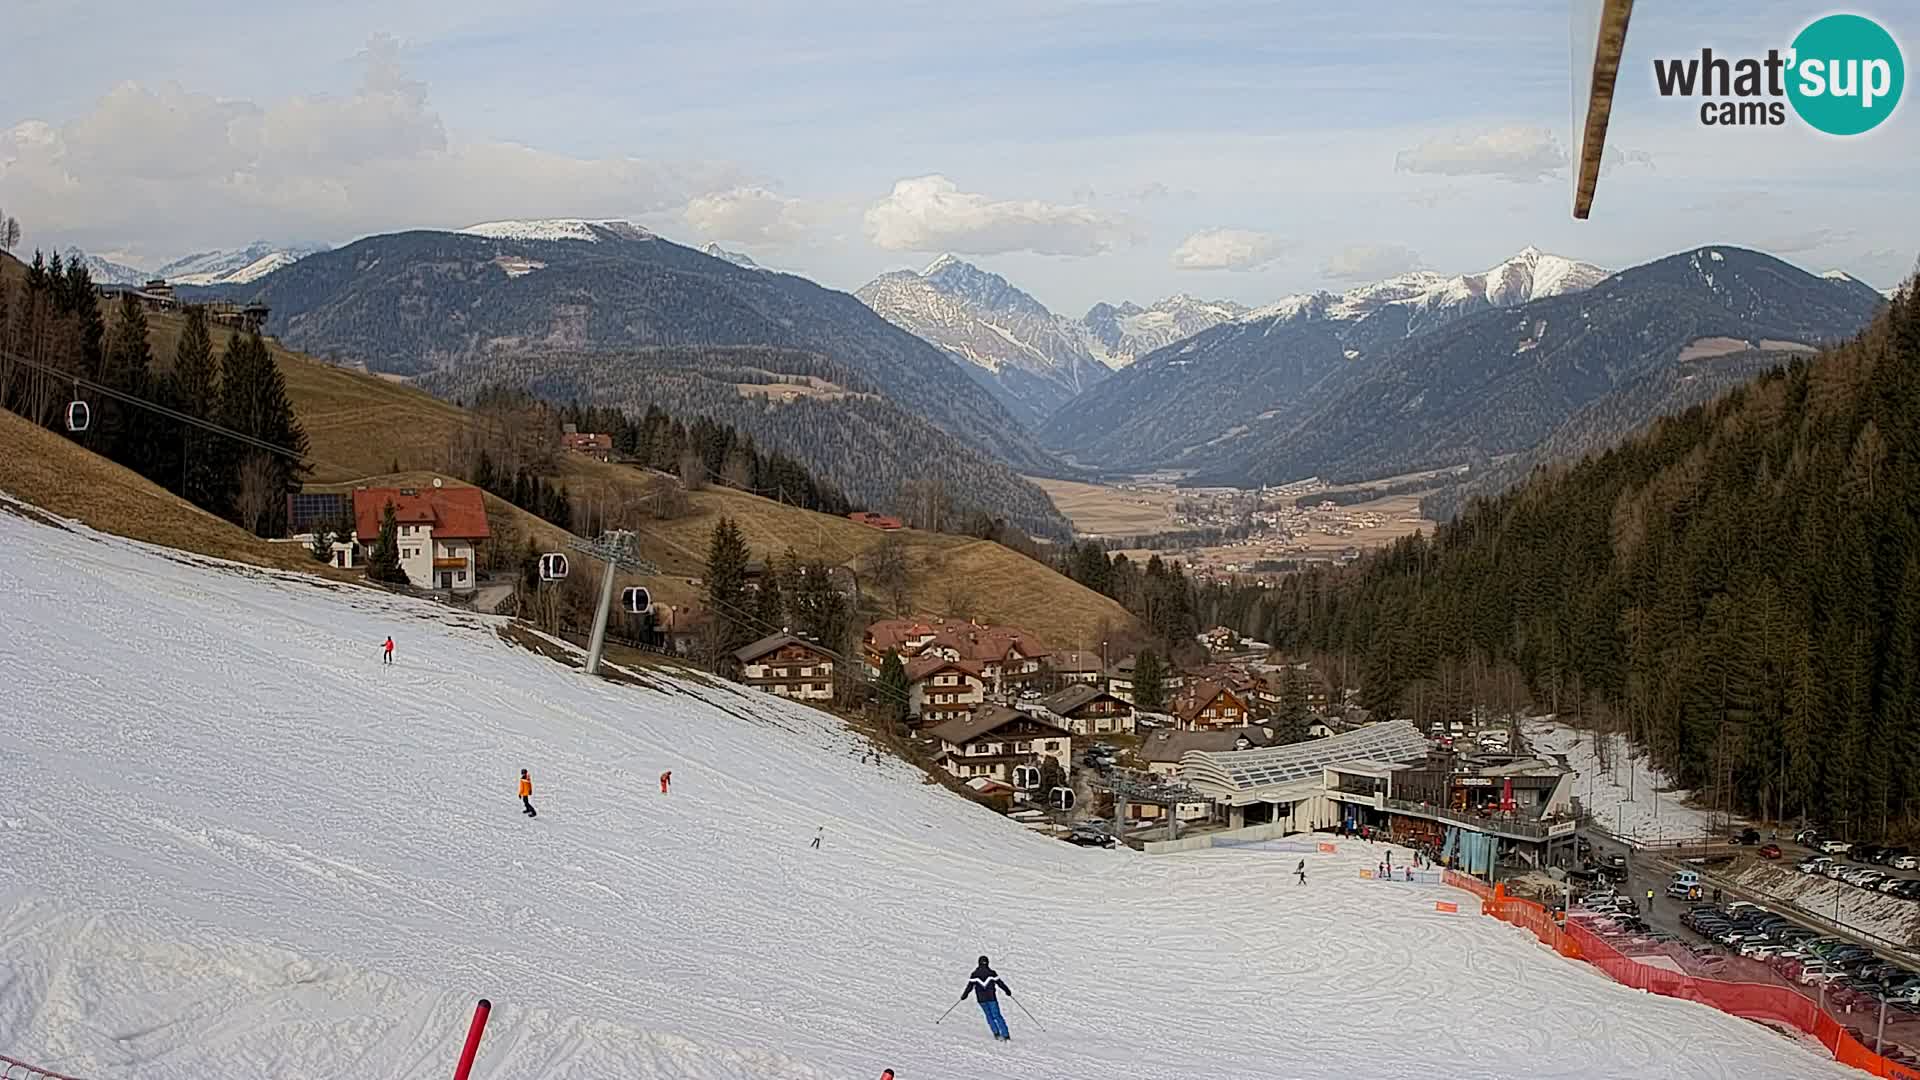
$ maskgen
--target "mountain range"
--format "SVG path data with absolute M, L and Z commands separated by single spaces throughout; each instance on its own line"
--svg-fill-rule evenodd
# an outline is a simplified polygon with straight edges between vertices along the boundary
M 229 295 L 260 300 L 273 309 L 269 328 L 291 347 L 398 375 L 455 374 L 482 361 L 568 355 L 572 372 L 583 362 L 604 364 L 613 382 L 638 349 L 764 347 L 812 355 L 894 406 L 882 418 L 863 420 L 858 429 L 888 446 L 887 425 L 926 424 L 979 453 L 993 489 L 1032 488 L 1015 473 L 1058 474 L 1063 467 L 987 390 L 965 375 L 950 354 L 900 329 L 851 296 L 793 275 L 751 269 L 671 242 L 627 221 L 550 220 L 487 222 L 458 232 L 414 231 L 370 237 L 305 258 Z M 941 441 L 902 426 L 893 431 L 900 446 L 934 447 Z M 843 470 L 825 476 L 847 491 L 871 491 L 871 481 Z M 854 396 L 828 393 L 822 416 L 853 410 Z M 1022 523 L 1052 533 L 1061 519 L 1052 514 Z M 784 407 L 739 379 L 762 409 Z
M 1347 291 L 1289 297 L 1149 355 L 1056 414 L 1042 431 L 1044 441 L 1079 463 L 1111 470 L 1183 469 L 1198 483 L 1279 483 L 1314 475 L 1330 479 L 1373 479 L 1406 471 L 1489 460 L 1525 452 L 1594 401 L 1682 358 L 1750 351 L 1780 353 L 1848 336 L 1873 316 L 1881 296 L 1852 278 L 1822 278 L 1756 252 L 1726 246 L 1687 252 L 1617 274 L 1529 248 L 1487 272 L 1450 277 L 1417 272 Z
M 158 277 L 176 286 L 200 287 L 249 284 L 324 248 L 316 246 L 283 246 L 257 240 L 244 248 L 206 251 L 184 256 L 152 270 L 143 269 L 91 255 L 81 255 L 94 281 L 100 284 L 138 286 Z M 79 254 L 77 249 L 70 249 L 67 254 L 71 258 Z
M 921 271 L 902 270 L 881 275 L 854 294 L 890 322 L 946 350 L 1023 421 L 1037 427 L 1062 406 L 1104 381 L 1112 370 L 1157 347 L 1212 326 L 1245 310 L 1236 305 L 1174 296 L 1145 309 L 1132 304 L 1095 306 L 1083 320 L 1072 320 L 1056 314 L 1002 277 L 947 253 Z

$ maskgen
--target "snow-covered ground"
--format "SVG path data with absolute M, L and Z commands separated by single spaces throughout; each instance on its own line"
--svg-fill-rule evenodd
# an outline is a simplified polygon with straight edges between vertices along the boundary
M 1778 899 L 1789 901 L 1807 911 L 1855 931 L 1867 933 L 1908 948 L 1920 943 L 1920 906 L 1908 900 L 1865 889 L 1820 875 L 1800 874 L 1791 863 L 1757 861 L 1734 876 L 1738 883 Z
M 826 1079 L 1024 1076 L 1069 1078 L 1599 1077 L 1835 1080 L 1856 1075 L 1756 1026 L 1697 1005 L 1627 990 L 1493 919 L 1434 911 L 1452 889 L 1361 881 L 1378 852 L 1349 843 L 1336 855 L 1215 851 L 1160 857 L 1077 848 L 1033 835 L 872 753 L 823 715 L 725 686 L 663 680 L 650 689 L 595 680 L 502 642 L 493 621 L 370 591 L 205 563 L 80 530 L 61 532 L 0 511 L 0 763 L 0 1051 L 97 1080 L 446 1076 L 477 996 L 495 1002 L 476 1077 Z M 1008 1002 L 1013 1043 L 995 1044 L 970 1003 L 935 1025 L 984 951 L 1046 1029 Z M 513 792 L 518 768 L 531 769 L 540 818 L 525 820 Z M 375 647 L 392 633 L 398 662 L 383 668 Z
M 1599 764 L 1594 732 L 1575 729 L 1549 718 L 1530 718 L 1524 721 L 1522 730 L 1531 752 L 1548 755 L 1561 754 L 1578 774 L 1574 793 L 1601 827 L 1618 835 L 1647 841 L 1707 836 L 1712 830 L 1713 815 L 1685 804 L 1693 793 L 1683 790 L 1670 790 L 1670 782 L 1644 757 L 1632 751 L 1624 734 L 1614 733 L 1603 737 L 1610 739 L 1609 768 Z

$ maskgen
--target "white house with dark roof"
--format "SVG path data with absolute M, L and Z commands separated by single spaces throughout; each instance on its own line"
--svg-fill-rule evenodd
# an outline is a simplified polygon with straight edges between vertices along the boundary
M 939 763 L 953 776 L 966 780 L 985 778 L 1011 784 L 1015 765 L 1037 765 L 1049 757 L 1067 771 L 1071 761 L 1071 733 L 1033 714 L 996 705 L 983 705 L 964 715 L 951 719 L 927 732 L 940 749 Z

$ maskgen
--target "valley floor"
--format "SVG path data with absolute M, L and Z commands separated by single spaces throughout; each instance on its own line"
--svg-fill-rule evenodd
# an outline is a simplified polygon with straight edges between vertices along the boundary
M 1434 911 L 1454 890 L 1362 881 L 1377 852 L 1360 843 L 1331 854 L 1216 851 L 1164 857 L 1084 849 L 1037 837 L 880 756 L 825 715 L 725 686 L 646 673 L 647 687 L 591 679 L 501 640 L 496 621 L 351 586 L 206 561 L 0 512 L 1 746 L 9 793 L 0 804 L 0 1051 L 95 1080 L 443 1076 L 453 1063 L 475 997 L 495 1002 L 475 1077 L 868 1079 L 890 1066 L 902 1080 L 975 1075 L 1104 1078 L 1595 1077 L 1817 1080 L 1858 1075 L 1753 1025 L 1694 1004 L 1633 992 L 1490 918 Z M 1012 1044 L 993 1043 L 971 1003 L 935 1025 L 984 951 L 1046 1030 L 1009 1002 Z M 539 819 L 522 817 L 513 780 L 530 768 Z M 397 663 L 383 668 L 376 648 L 391 633 Z

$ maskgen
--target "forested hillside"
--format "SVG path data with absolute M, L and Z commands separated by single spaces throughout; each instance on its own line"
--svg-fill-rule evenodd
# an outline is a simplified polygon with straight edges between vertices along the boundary
M 1002 464 L 879 394 L 870 379 L 816 354 L 781 348 L 691 346 L 628 350 L 616 353 L 552 350 L 483 356 L 417 380 L 422 387 L 443 397 L 471 399 L 489 384 L 522 387 L 547 400 L 617 408 L 639 416 L 654 408 L 686 421 L 703 416 L 734 427 L 765 448 L 786 454 L 866 507 L 898 511 L 928 529 L 954 528 L 973 509 L 1004 519 L 1039 537 L 1070 536 L 1070 527 L 1043 492 Z M 951 505 L 950 512 L 925 521 L 915 510 L 931 480 Z
M 485 357 L 660 346 L 773 346 L 813 352 L 859 374 L 893 402 L 993 458 L 1030 472 L 1047 473 L 1060 468 L 1027 431 L 947 354 L 884 320 L 855 298 L 795 276 L 743 268 L 638 230 L 591 224 L 580 239 L 556 239 L 419 231 L 369 237 L 339 249 L 310 256 L 247 287 L 244 295 L 272 305 L 271 329 L 292 347 L 330 358 L 362 361 L 377 371 L 407 374 L 448 370 Z
M 1859 836 L 1913 831 L 1920 822 L 1920 311 L 1910 288 L 1857 339 L 1771 373 L 1715 402 L 1658 422 L 1643 436 L 1573 467 L 1544 471 L 1510 494 L 1475 504 L 1431 540 L 1415 537 L 1350 569 L 1299 576 L 1276 592 L 1270 625 L 1283 647 L 1340 650 L 1360 658 L 1365 698 L 1377 708 L 1460 711 L 1483 696 L 1491 671 L 1517 669 L 1539 706 L 1583 712 L 1631 731 L 1682 787 L 1706 789 L 1722 805 L 1789 818 L 1803 813 Z

